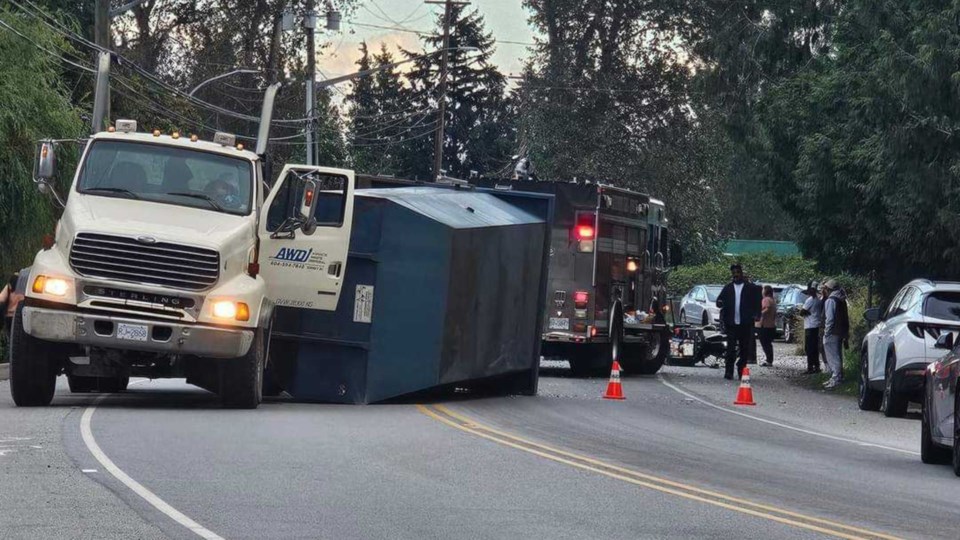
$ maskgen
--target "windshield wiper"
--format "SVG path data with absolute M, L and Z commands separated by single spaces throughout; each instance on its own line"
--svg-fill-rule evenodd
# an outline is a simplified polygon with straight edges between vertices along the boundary
M 212 198 L 207 195 L 199 193 L 175 192 L 171 192 L 169 193 L 165 193 L 165 195 L 181 196 L 203 200 L 209 203 L 212 207 L 221 212 L 225 212 L 224 208 Z
M 108 187 L 94 187 L 92 188 L 88 188 L 84 191 L 91 192 L 98 191 L 102 192 L 119 193 L 127 195 L 131 198 L 136 199 L 141 199 L 141 197 L 136 193 L 124 188 Z

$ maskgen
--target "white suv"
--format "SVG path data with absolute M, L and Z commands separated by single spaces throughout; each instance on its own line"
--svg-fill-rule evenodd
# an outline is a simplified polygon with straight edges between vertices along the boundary
M 858 406 L 864 410 L 881 410 L 888 417 L 904 415 L 909 401 L 920 401 L 923 388 L 925 370 L 930 363 L 940 358 L 947 351 L 935 348 L 938 336 L 945 331 L 960 332 L 960 283 L 938 282 L 921 279 L 912 281 L 903 287 L 883 313 L 876 308 L 867 311 L 864 316 L 870 323 L 877 323 L 865 338 L 861 347 L 861 362 Z

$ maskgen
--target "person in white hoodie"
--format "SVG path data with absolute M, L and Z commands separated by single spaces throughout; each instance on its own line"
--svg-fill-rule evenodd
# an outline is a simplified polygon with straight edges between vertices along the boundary
M 843 351 L 849 336 L 849 318 L 845 293 L 836 280 L 830 279 L 825 285 L 828 295 L 824 303 L 824 311 L 825 327 L 823 344 L 827 363 L 831 373 L 831 378 L 823 385 L 827 389 L 832 389 L 843 382 L 843 368 L 842 363 Z

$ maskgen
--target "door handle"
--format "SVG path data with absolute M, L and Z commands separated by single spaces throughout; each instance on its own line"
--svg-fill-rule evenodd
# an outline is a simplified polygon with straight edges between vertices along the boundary
M 330 275 L 339 278 L 341 274 L 342 270 L 342 262 L 339 261 L 331 263 L 328 267 L 328 275 Z

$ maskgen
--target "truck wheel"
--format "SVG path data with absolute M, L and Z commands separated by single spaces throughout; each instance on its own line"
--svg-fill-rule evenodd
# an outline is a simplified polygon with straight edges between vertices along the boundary
M 246 409 L 256 409 L 262 401 L 263 379 L 265 359 L 265 348 L 267 339 L 264 330 L 258 328 L 254 334 L 254 339 L 247 353 L 242 357 L 226 360 L 221 363 L 222 379 L 220 396 L 223 406 L 227 408 Z
M 21 407 L 32 406 L 46 406 L 50 404 L 55 393 L 56 381 L 61 365 L 54 356 L 53 346 L 26 333 L 23 328 L 23 306 L 22 302 L 16 311 L 11 329 L 9 350 L 10 366 L 10 387 L 13 400 L 16 405 Z
M 658 372 L 663 365 L 669 352 L 669 338 L 667 333 L 662 332 L 653 336 L 651 342 L 643 347 L 643 352 L 637 373 L 644 375 L 652 375 Z
M 885 380 L 885 384 L 880 408 L 885 417 L 901 417 L 905 415 L 908 407 L 908 401 L 903 395 L 896 392 L 894 382 L 895 372 L 893 368 L 897 362 L 892 352 L 887 361 Z

